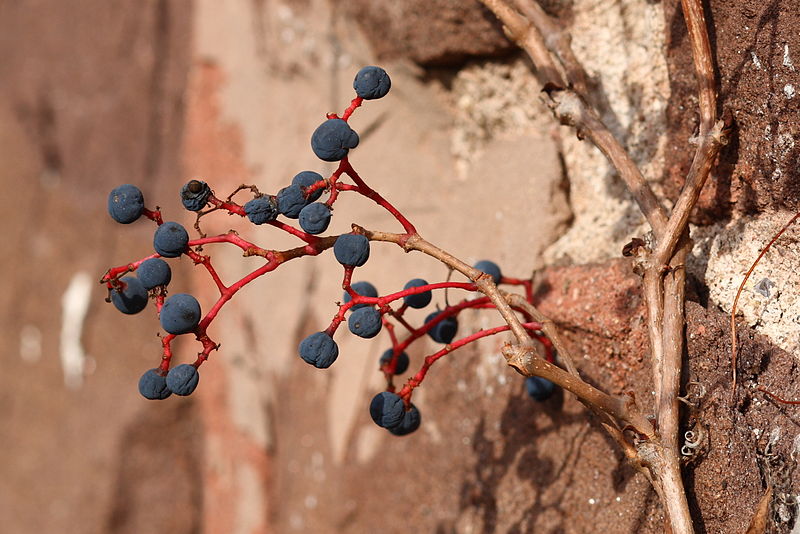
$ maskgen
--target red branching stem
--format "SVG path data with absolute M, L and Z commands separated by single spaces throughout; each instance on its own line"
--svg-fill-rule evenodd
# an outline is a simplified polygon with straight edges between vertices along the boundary
M 143 208 L 142 214 L 147 218 L 156 222 L 159 226 L 163 224 L 162 214 L 161 216 L 160 208 L 156 207 L 156 209 L 152 211 L 146 208 Z
M 395 301 L 410 295 L 418 294 L 433 290 L 449 288 L 463 289 L 469 291 L 477 291 L 476 284 L 469 282 L 443 282 L 418 286 L 392 293 L 382 297 L 370 297 L 361 295 L 355 292 L 349 285 L 345 286 L 343 281 L 343 287 L 357 304 L 375 305 L 379 307 L 383 307 Z
M 399 310 L 392 310 L 390 309 L 388 313 L 404 327 L 412 334 L 416 329 L 405 320 Z M 400 308 L 404 309 L 405 305 Z
M 333 173 L 325 182 L 325 187 L 330 188 L 330 197 L 325 203 L 328 207 L 332 207 L 338 197 L 338 181 L 345 169 L 344 161 L 341 161 Z M 321 189 L 320 182 L 318 182 L 306 189 L 306 195 L 308 195 L 319 189 Z
M 206 315 L 200 322 L 198 326 L 198 336 L 205 334 L 205 330 L 214 319 L 224 304 L 228 301 L 243 287 L 257 278 L 277 268 L 281 262 L 274 258 L 264 265 L 245 276 L 235 283 L 225 289 L 217 301 Z
M 212 195 L 210 195 L 208 199 L 208 203 L 214 206 L 214 208 L 226 211 L 230 214 L 236 214 L 244 217 L 246 214 L 243 206 L 236 203 L 232 201 L 228 201 L 219 199 Z
M 311 185 L 307 187 L 301 187 L 302 190 L 306 199 L 318 190 L 326 189 L 330 187 L 331 183 L 335 183 L 334 176 L 338 178 L 338 174 L 334 173 L 334 175 L 330 179 L 326 179 L 320 180 Z
M 126 273 L 135 271 L 145 260 L 158 257 L 158 254 L 153 254 L 143 258 L 134 262 L 121 266 L 110 268 L 101 279 L 99 283 L 105 283 L 109 289 L 113 288 L 113 282 Z
M 307 243 L 313 243 L 320 239 L 281 221 L 274 220 L 267 223 L 292 235 L 299 238 Z M 208 202 L 213 205 L 216 209 L 226 210 L 231 214 L 235 214 L 245 218 L 246 216 L 243 206 L 231 201 L 224 201 L 210 195 Z
M 219 348 L 219 344 L 216 343 L 212 340 L 205 334 L 196 338 L 202 343 L 203 347 L 202 352 L 198 353 L 196 360 L 192 365 L 196 368 L 198 368 L 207 360 L 209 355 L 212 350 L 216 350 Z
M 394 329 L 394 325 L 383 315 L 382 320 L 383 326 L 389 334 L 390 340 L 393 347 L 397 346 L 398 342 Z
M 229 243 L 234 245 L 245 251 L 256 249 L 260 249 L 256 245 L 242 238 L 233 231 L 227 233 L 214 236 L 209 236 L 189 241 L 188 246 L 191 247 L 199 246 L 214 243 Z
M 347 121 L 356 109 L 361 106 L 364 98 L 356 96 L 351 102 L 349 107 L 345 110 L 341 116 L 342 120 Z
M 316 243 L 319 239 L 319 238 L 313 235 L 309 234 L 286 223 L 277 220 L 273 220 L 268 222 L 270 225 L 280 229 L 310 244 Z
M 532 284 L 532 279 L 522 279 L 503 276 L 500 281 L 500 284 L 515 285 L 523 286 L 525 293 L 526 300 L 531 303 L 533 303 Z
M 354 270 L 354 266 L 345 266 L 342 285 L 342 289 L 346 291 L 351 297 L 356 297 L 359 295 L 351 288 L 352 277 Z
M 772 393 L 762 386 L 758 386 L 757 390 L 764 393 L 768 396 L 777 401 L 784 404 L 791 405 L 800 405 L 800 400 L 788 400 L 781 397 L 773 393 Z
M 210 256 L 199 254 L 190 249 L 186 253 L 192 260 L 196 264 L 194 265 L 202 264 L 206 269 L 215 283 L 222 296 L 227 289 L 212 264 Z
M 452 352 L 457 349 L 477 340 L 486 337 L 510 330 L 510 325 L 504 325 L 493 328 L 479 331 L 447 345 L 443 348 L 435 353 L 426 357 L 423 364 L 418 372 L 408 380 L 398 394 L 407 404 L 410 400 L 412 391 L 422 383 L 428 371 L 433 364 L 443 356 Z M 541 324 L 533 322 L 531 323 L 523 323 L 523 327 L 530 330 L 536 330 L 541 328 Z
M 169 334 L 162 338 L 162 347 L 163 351 L 161 365 L 160 363 L 159 370 L 162 375 L 165 375 L 168 371 L 170 367 L 170 362 L 172 357 L 171 342 L 177 336 L 174 334 Z
M 454 316 L 464 309 L 473 308 L 477 308 L 491 301 L 488 297 L 480 297 L 480 298 L 469 300 L 465 300 L 457 304 L 449 306 L 440 312 L 430 321 L 417 328 L 402 342 L 397 346 L 400 351 L 405 350 L 413 341 L 422 336 L 439 323 L 448 317 Z
M 156 296 L 154 301 L 156 306 L 157 312 L 159 315 L 161 311 L 162 310 L 165 299 L 165 291 L 162 289 Z
M 392 214 L 404 228 L 405 233 L 409 235 L 418 233 L 412 223 L 391 204 L 378 193 L 368 186 L 358 174 L 349 162 L 348 158 L 344 158 L 341 162 L 341 166 L 343 166 L 343 170 L 355 183 L 358 187 L 358 192 L 364 196 L 372 200 Z

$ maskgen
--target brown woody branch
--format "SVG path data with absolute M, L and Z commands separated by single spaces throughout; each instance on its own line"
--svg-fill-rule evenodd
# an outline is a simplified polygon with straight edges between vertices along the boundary
M 555 22 L 532 0 L 512 0 L 517 10 L 501 0 L 481 0 L 506 26 L 511 37 L 529 54 L 545 84 L 553 113 L 562 123 L 574 126 L 581 138 L 587 138 L 601 150 L 623 179 L 649 223 L 656 238 L 653 250 L 643 250 L 637 255 L 644 272 L 644 290 L 648 313 L 648 330 L 652 345 L 654 382 L 657 395 L 657 419 L 661 440 L 639 450 L 638 458 L 651 466 L 654 484 L 665 506 L 672 533 L 692 533 L 693 529 L 680 472 L 678 444 L 679 428 L 679 397 L 684 343 L 685 262 L 692 247 L 688 232 L 689 218 L 721 147 L 725 142 L 724 126 L 716 121 L 716 95 L 712 54 L 701 0 L 681 0 L 691 45 L 698 86 L 701 119 L 698 141 L 692 165 L 680 195 L 669 217 L 629 155 L 603 124 L 597 112 L 587 102 L 585 73 L 569 48 L 569 40 Z M 559 78 L 550 77 L 555 72 L 566 76 L 566 87 Z M 536 58 L 547 56 L 541 63 Z

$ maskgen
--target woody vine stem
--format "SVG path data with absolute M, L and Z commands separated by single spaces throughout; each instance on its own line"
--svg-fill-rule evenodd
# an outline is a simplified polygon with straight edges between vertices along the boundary
M 531 305 L 507 294 L 509 302 L 528 310 L 533 318 L 543 324 L 543 329 L 565 360 L 569 375 L 533 354 L 531 345 L 517 335 L 518 344 L 507 346 L 504 352 L 509 364 L 526 376 L 538 375 L 551 379 L 573 393 L 600 417 L 603 425 L 620 445 L 630 460 L 652 483 L 666 512 L 667 529 L 675 534 L 689 534 L 694 532 L 680 470 L 679 431 L 679 403 L 685 324 L 685 263 L 693 244 L 688 231 L 688 220 L 721 147 L 726 143 L 726 127 L 718 120 L 713 59 L 701 0 L 682 0 L 681 4 L 690 42 L 698 88 L 700 122 L 692 164 L 679 197 L 671 211 L 665 209 L 626 150 L 603 123 L 587 90 L 587 75 L 571 50 L 569 35 L 533 0 L 481 0 L 502 22 L 507 33 L 531 58 L 544 88 L 546 102 L 559 122 L 574 127 L 581 138 L 588 139 L 606 156 L 630 191 L 652 230 L 648 240 L 637 240 L 627 253 L 633 257 L 634 269 L 642 274 L 655 390 L 655 427 L 630 399 L 615 398 L 599 392 L 581 380 L 551 321 L 544 317 Z M 504 314 L 516 335 L 517 331 L 508 315 Z M 494 301 L 499 301 L 491 291 L 485 292 Z

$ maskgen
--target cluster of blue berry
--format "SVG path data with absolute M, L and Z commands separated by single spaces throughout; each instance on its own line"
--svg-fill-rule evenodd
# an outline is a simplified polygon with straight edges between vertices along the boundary
M 383 98 L 392 86 L 389 77 L 380 67 L 369 66 L 359 71 L 352 83 L 357 95 L 342 117 L 331 114 L 311 135 L 311 149 L 323 161 L 340 161 L 338 169 L 327 179 L 315 171 L 302 171 L 275 195 L 260 193 L 255 186 L 242 186 L 236 190 L 251 189 L 254 197 L 241 206 L 232 200 L 233 194 L 225 200 L 217 198 L 206 182 L 194 179 L 185 184 L 179 192 L 183 207 L 200 217 L 219 209 L 245 218 L 256 225 L 271 224 L 303 240 L 305 246 L 280 253 L 259 248 L 234 233 L 191 240 L 185 227 L 177 222 L 162 222 L 160 212 L 146 210 L 142 191 L 128 183 L 114 189 L 108 198 L 108 211 L 115 221 L 128 225 L 144 215 L 158 224 L 153 237 L 154 254 L 137 262 L 110 269 L 101 281 L 109 288 L 109 299 L 122 313 L 133 314 L 142 311 L 151 298 L 155 301 L 161 325 L 168 334 L 162 340 L 164 351 L 161 365 L 144 373 L 139 382 L 139 391 L 146 399 L 164 399 L 172 394 L 189 395 L 195 390 L 199 379 L 198 368 L 217 347 L 205 331 L 223 304 L 247 283 L 294 257 L 318 254 L 330 247 L 344 270 L 344 295 L 337 314 L 328 328 L 310 335 L 299 344 L 298 353 L 303 360 L 319 369 L 331 367 L 340 352 L 332 336 L 349 311 L 347 323 L 351 333 L 363 338 L 373 338 L 385 327 L 389 330 L 393 345 L 380 356 L 379 364 L 387 379 L 387 388 L 372 399 L 369 412 L 374 422 L 397 436 L 414 432 L 420 425 L 420 412 L 411 401 L 412 390 L 420 385 L 430 365 L 443 355 L 482 336 L 476 333 L 453 343 L 458 330 L 458 313 L 464 309 L 491 306 L 486 297 L 465 301 L 430 313 L 419 328 L 411 327 L 402 316 L 406 309 L 423 309 L 433 301 L 432 290 L 453 288 L 476 291 L 476 284 L 469 282 L 444 282 L 433 284 L 419 278 L 411 279 L 401 291 L 382 297 L 370 282 L 350 282 L 355 269 L 364 265 L 370 257 L 370 240 L 357 226 L 353 232 L 331 237 L 317 237 L 328 229 L 336 196 L 343 191 L 354 191 L 370 198 L 391 212 L 403 226 L 407 236 L 417 233 L 413 225 L 360 178 L 348 161 L 348 152 L 359 144 L 358 134 L 350 128 L 347 119 L 364 100 Z M 220 291 L 220 298 L 204 318 L 198 300 L 187 294 L 166 295 L 172 276 L 170 266 L 163 258 L 177 258 L 183 255 L 206 267 Z M 227 242 L 240 247 L 247 255 L 262 255 L 268 263 L 234 284 L 225 286 L 211 264 L 211 257 L 200 255 L 200 245 Z M 391 379 L 408 371 L 410 360 L 405 350 L 409 344 L 425 335 L 446 347 L 426 358 L 420 370 L 397 393 Z M 194 364 L 183 364 L 170 368 L 171 351 L 170 343 L 175 336 L 193 333 L 204 347 Z M 495 283 L 523 283 L 530 294 L 530 283 L 504 278 L 497 263 L 485 260 L 473 266 L 491 277 Z M 543 400 L 553 392 L 553 383 L 540 380 L 528 383 L 528 392 L 536 399 Z M 397 341 L 390 317 L 409 329 L 410 336 L 402 342 Z M 279 216 L 299 221 L 300 230 L 279 220 Z M 344 184 L 338 181 L 344 173 L 351 177 L 356 185 Z M 318 201 L 325 190 L 331 193 L 325 202 Z M 484 333 L 489 335 L 505 330 L 499 327 Z M 399 308 L 393 309 L 390 304 L 402 300 Z

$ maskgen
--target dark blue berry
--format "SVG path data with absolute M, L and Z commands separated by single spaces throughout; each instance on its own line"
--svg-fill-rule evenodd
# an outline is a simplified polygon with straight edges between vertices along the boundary
M 526 378 L 525 383 L 526 389 L 529 396 L 538 401 L 545 401 L 552 395 L 555 389 L 555 384 L 547 379 L 536 376 Z
M 109 195 L 108 200 L 108 211 L 111 217 L 117 222 L 124 224 L 132 223 L 140 217 L 144 208 L 144 201 L 142 191 L 137 187 L 130 184 L 124 184 L 112 190 Z
M 316 156 L 325 161 L 331 162 L 340 160 L 347 156 L 350 149 L 356 148 L 360 140 L 358 135 L 343 119 L 328 119 L 317 128 L 312 135 L 311 140 L 311 146 Z
M 389 92 L 391 85 L 391 81 L 388 75 L 384 69 L 376 66 L 366 66 L 359 71 L 355 77 L 353 85 L 357 95 L 362 98 L 368 100 L 381 98 Z
M 180 293 L 171 296 L 165 301 L 160 314 L 160 321 L 162 328 L 169 333 L 178 335 L 191 332 L 197 327 L 201 317 L 201 309 L 199 303 L 192 295 Z
M 135 314 L 140 312 L 146 307 L 148 300 L 148 293 L 140 280 L 132 276 L 125 276 L 120 281 L 124 287 L 121 291 L 116 289 L 112 290 L 111 301 L 118 310 L 126 314 Z
M 278 203 L 276 197 L 272 195 L 265 195 L 253 199 L 247 202 L 244 206 L 244 210 L 249 220 L 254 224 L 259 225 L 267 223 L 276 219 L 278 215 Z
M 405 296 L 403 299 L 405 304 L 412 308 L 419 309 L 426 307 L 432 301 L 432 292 L 429 290 L 424 292 Z M 423 279 L 417 278 L 411 280 L 404 286 L 404 290 L 427 285 L 429 283 Z
M 317 332 L 305 338 L 299 345 L 299 354 L 304 361 L 321 369 L 330 367 L 338 357 L 338 346 L 334 340 L 325 332 Z
M 401 422 L 396 426 L 389 429 L 390 433 L 397 436 L 403 436 L 414 432 L 419 428 L 421 421 L 421 416 L 419 411 L 413 403 L 412 403 L 409 410 L 404 412 Z
M 189 395 L 194 391 L 198 384 L 199 378 L 199 374 L 197 370 L 193 365 L 187 364 L 181 364 L 169 370 L 166 379 L 166 386 L 175 394 L 181 396 L 185 396 Z
M 403 374 L 408 369 L 410 362 L 409 356 L 405 352 L 401 352 L 397 358 L 394 374 Z M 388 365 L 391 361 L 393 356 L 393 349 L 387 349 L 382 355 L 379 362 L 380 366 Z
M 136 271 L 138 279 L 147 291 L 155 287 L 168 285 L 171 280 L 171 270 L 167 262 L 160 258 L 150 258 L 140 264 Z
M 172 392 L 167 386 L 166 381 L 166 377 L 159 374 L 159 369 L 154 368 L 147 371 L 141 376 L 138 384 L 138 388 L 141 395 L 147 399 L 152 400 L 163 400 L 170 396 Z
M 348 320 L 348 327 L 351 332 L 360 337 L 368 339 L 374 337 L 380 332 L 382 325 L 380 312 L 374 308 L 370 307 L 364 307 L 352 312 Z
M 293 184 L 280 190 L 277 195 L 277 207 L 280 214 L 290 218 L 297 219 L 301 211 L 308 203 L 303 193 L 301 186 Z
M 456 317 L 451 316 L 442 320 L 434 326 L 428 331 L 428 334 L 434 341 L 445 344 L 450 343 L 456 335 L 458 327 L 458 323 Z M 430 314 L 425 318 L 425 323 L 429 323 L 438 316 L 440 312 L 437 311 Z
M 495 284 L 499 284 L 502 277 L 502 274 L 499 266 L 495 263 L 489 260 L 481 260 L 474 265 L 474 268 L 478 269 L 491 276 Z
M 378 297 L 378 290 L 369 282 L 365 281 L 361 281 L 352 284 L 351 287 L 355 292 L 356 294 L 367 297 Z M 352 300 L 350 294 L 346 291 L 344 292 L 343 301 L 345 304 Z M 356 310 L 370 305 L 367 304 L 356 304 L 351 307 L 351 310 Z
M 188 210 L 197 212 L 202 210 L 206 206 L 208 198 L 212 192 L 206 182 L 198 180 L 191 180 L 181 187 L 180 195 L 183 206 Z
M 189 241 L 189 237 L 185 228 L 180 224 L 176 222 L 165 222 L 156 229 L 153 242 L 155 251 L 162 256 L 170 258 L 174 257 L 178 257 L 185 251 Z
M 302 171 L 293 177 L 291 184 L 303 188 L 307 188 L 315 184 L 320 181 L 324 180 L 323 176 L 316 172 L 312 171 Z M 310 202 L 313 202 L 319 199 L 323 192 L 323 189 L 317 189 L 306 199 Z
M 299 219 L 299 223 L 302 229 L 309 234 L 316 235 L 323 233 L 328 228 L 331 218 L 331 210 L 325 203 L 315 202 L 304 207 L 300 212 Z
M 364 235 L 358 234 L 344 234 L 339 236 L 334 244 L 334 254 L 338 262 L 345 266 L 361 266 L 365 264 L 369 257 L 370 249 L 369 241 Z
M 373 421 L 379 426 L 389 429 L 396 427 L 402 422 L 405 411 L 404 403 L 401 397 L 394 393 L 384 391 L 378 394 L 372 399 L 369 409 L 370 415 Z

